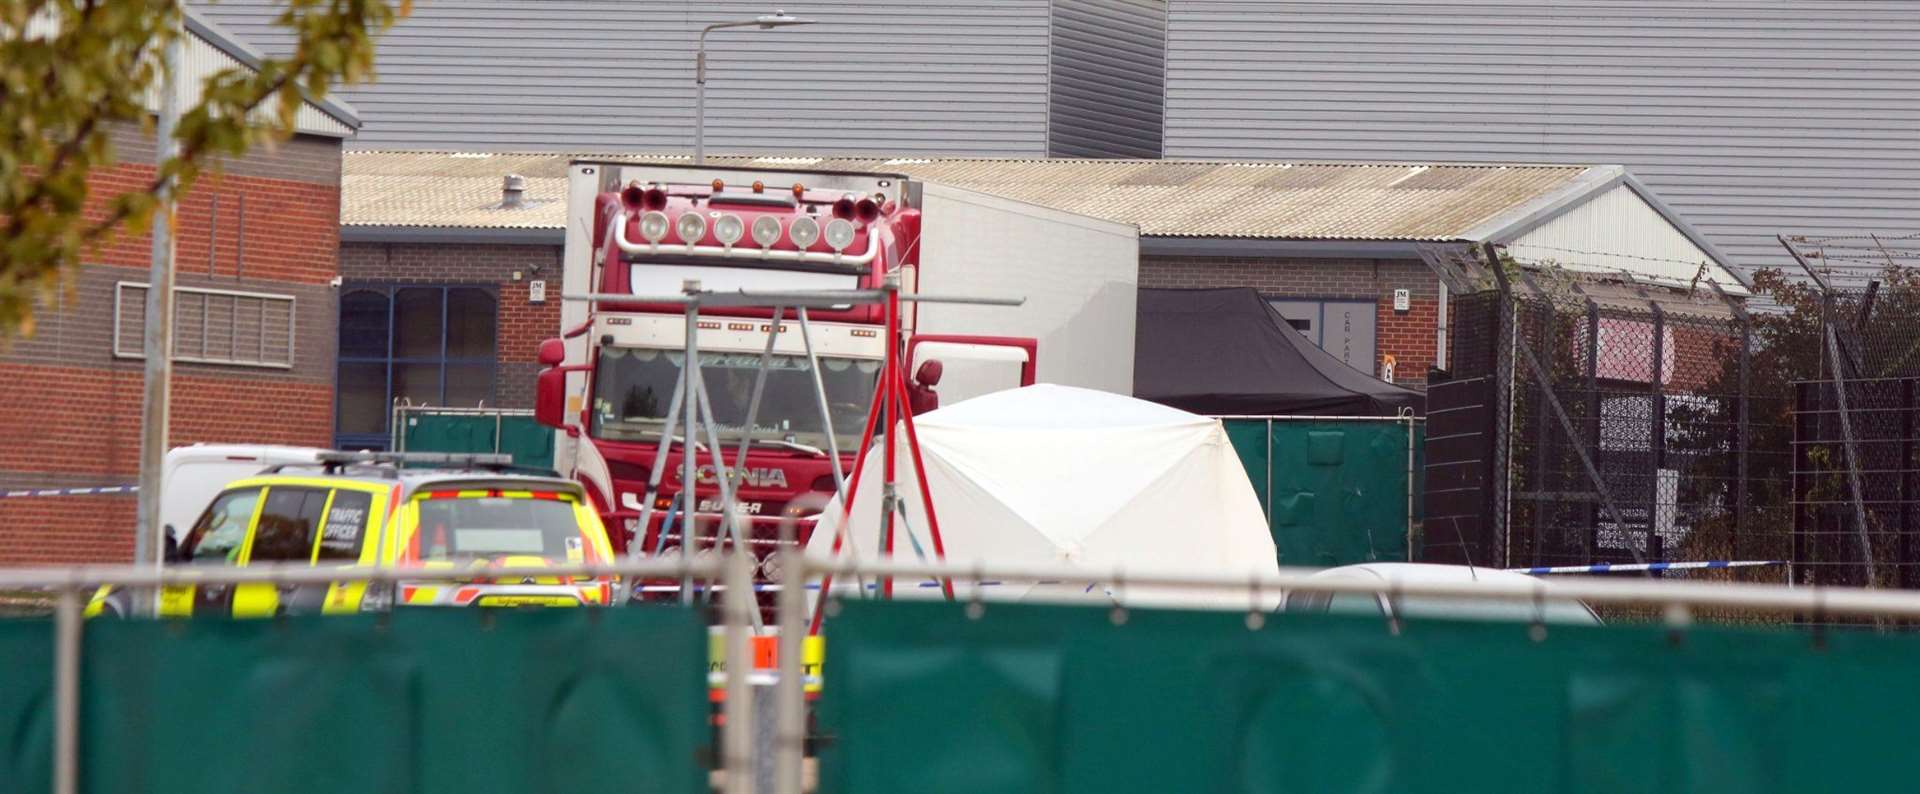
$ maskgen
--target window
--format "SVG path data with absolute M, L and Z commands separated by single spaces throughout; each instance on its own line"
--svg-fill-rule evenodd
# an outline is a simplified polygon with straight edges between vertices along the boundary
M 1356 369 L 1375 376 L 1376 304 L 1370 301 L 1303 299 L 1269 299 L 1270 304 L 1292 328 L 1299 331 L 1316 345 Z
M 312 561 L 315 531 L 320 523 L 328 492 L 323 489 L 277 486 L 268 488 L 265 502 L 260 514 L 249 559 L 249 563 L 307 561 Z
M 278 368 L 292 368 L 294 359 L 294 301 L 293 296 L 183 287 L 174 288 L 173 360 L 180 362 Z M 114 356 L 124 358 L 144 358 L 147 287 L 145 283 L 119 282 L 116 286 L 115 321 L 113 340 Z
M 231 491 L 221 494 L 200 518 L 181 543 L 180 552 L 183 559 L 194 565 L 229 565 L 237 563 L 261 490 L 257 487 Z
M 601 348 L 593 395 L 592 432 L 595 437 L 622 440 L 656 439 L 665 425 L 665 413 L 681 375 L 684 352 L 608 346 Z M 768 442 L 827 447 L 813 388 L 812 367 L 804 356 L 777 354 L 771 356 L 752 436 Z M 748 430 L 744 426 L 760 360 L 760 354 L 701 352 L 698 358 L 721 439 L 736 440 Z M 831 418 L 841 445 L 854 446 L 870 405 L 881 362 L 824 355 L 818 357 Z
M 384 448 L 389 442 L 391 411 L 396 403 L 473 408 L 493 399 L 496 364 L 497 302 L 489 290 L 477 287 L 348 285 L 343 291 L 340 308 L 336 411 L 336 445 L 355 448 Z
M 582 560 L 584 536 L 571 500 L 557 499 L 508 497 L 480 498 L 427 498 L 418 501 L 418 522 L 414 541 L 418 550 L 416 559 L 431 561 L 466 561 L 518 555 L 540 556 L 550 560 Z
M 353 562 L 359 560 L 361 542 L 368 524 L 373 495 L 362 491 L 336 490 L 327 511 L 326 517 L 317 546 L 315 560 L 320 561 L 332 561 Z
M 1383 614 L 1378 596 L 1372 593 L 1332 593 L 1324 591 L 1298 590 L 1288 594 L 1282 610 L 1288 612 L 1316 613 L 1323 612 L 1351 615 Z

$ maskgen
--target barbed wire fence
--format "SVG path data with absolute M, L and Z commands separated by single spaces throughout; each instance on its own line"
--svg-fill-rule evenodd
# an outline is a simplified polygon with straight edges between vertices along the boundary
M 1824 237 L 1784 237 L 1780 240 L 1803 270 L 1808 287 L 1785 293 L 1799 314 L 1809 316 L 1798 325 L 1816 338 L 1815 363 L 1792 382 L 1795 405 L 1792 501 L 1796 560 L 1805 560 L 1799 583 L 1914 588 L 1920 585 L 1920 477 L 1916 477 L 1915 448 L 1920 436 L 1920 299 L 1920 235 Z
M 1824 427 L 1840 438 L 1838 409 L 1808 402 L 1825 365 L 1823 312 L 1813 311 L 1829 292 L 1777 274 L 1747 294 L 1728 294 L 1708 278 L 1651 280 L 1635 275 L 1565 269 L 1552 259 L 1517 259 L 1510 253 L 1458 246 L 1431 246 L 1421 252 L 1457 293 L 1450 327 L 1453 370 L 1429 389 L 1430 405 L 1475 404 L 1485 429 L 1455 454 L 1428 445 L 1429 479 L 1447 492 L 1449 460 L 1485 460 L 1485 486 L 1473 492 L 1484 521 L 1475 526 L 1461 497 L 1451 513 L 1429 498 L 1427 558 L 1509 568 L 1706 560 L 1765 561 L 1778 565 L 1705 569 L 1659 575 L 1777 583 L 1920 584 L 1920 544 L 1906 538 L 1906 526 L 1920 530 L 1920 513 L 1899 501 L 1920 489 L 1909 462 L 1920 417 L 1904 399 L 1920 385 L 1853 386 L 1856 471 L 1845 469 L 1833 443 L 1809 435 Z M 1911 310 L 1904 299 L 1865 335 L 1835 329 L 1885 371 L 1892 362 L 1909 362 L 1920 377 L 1920 350 L 1906 350 L 1920 339 L 1920 281 L 1900 285 L 1915 295 Z M 1861 531 L 1846 521 L 1849 474 L 1864 474 L 1869 528 L 1873 556 L 1859 553 Z M 1862 239 L 1890 251 L 1880 268 L 1920 265 L 1920 237 Z M 1835 293 L 1834 315 L 1860 300 Z M 1866 577 L 1866 566 L 1902 572 Z M 1443 420 L 1430 416 L 1430 438 L 1449 436 L 1432 428 Z M 1895 239 L 1908 241 L 1911 251 L 1893 250 Z M 1845 255 L 1865 258 L 1857 244 Z M 1458 398 L 1473 388 L 1476 400 Z

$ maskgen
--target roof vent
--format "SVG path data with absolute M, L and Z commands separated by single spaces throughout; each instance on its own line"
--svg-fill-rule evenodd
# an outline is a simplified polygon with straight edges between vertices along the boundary
M 504 178 L 503 185 L 502 200 L 497 209 L 519 209 L 530 206 L 525 197 L 526 187 L 526 179 L 521 174 L 507 174 Z

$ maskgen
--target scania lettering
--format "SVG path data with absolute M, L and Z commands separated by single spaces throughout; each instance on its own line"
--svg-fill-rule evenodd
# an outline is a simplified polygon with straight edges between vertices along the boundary
M 749 517 L 756 554 L 770 554 L 782 520 L 794 521 L 801 540 L 835 491 L 834 467 L 850 472 L 889 342 L 906 354 L 915 411 L 1036 380 L 1131 393 L 1138 252 L 1138 229 L 888 173 L 774 170 L 579 161 L 570 166 L 563 290 L 568 294 L 634 295 L 632 303 L 565 301 L 559 336 L 541 344 L 536 415 L 557 429 L 556 467 L 583 484 L 625 554 L 673 553 L 684 535 L 675 497 L 681 489 L 681 428 L 677 424 L 648 526 L 637 525 L 684 362 L 687 334 L 696 334 L 697 362 L 740 513 Z M 886 340 L 882 305 L 855 305 L 813 310 L 807 322 L 832 429 L 823 424 L 800 322 L 790 308 L 775 321 L 772 307 L 702 309 L 695 328 L 687 328 L 683 306 L 644 298 L 678 295 L 688 279 L 711 291 L 876 289 L 898 274 L 903 292 L 1023 297 L 1019 308 L 905 303 L 901 339 Z M 701 438 L 693 504 L 699 547 L 711 546 L 719 511 L 719 478 Z M 747 416 L 770 332 L 775 338 L 752 426 Z

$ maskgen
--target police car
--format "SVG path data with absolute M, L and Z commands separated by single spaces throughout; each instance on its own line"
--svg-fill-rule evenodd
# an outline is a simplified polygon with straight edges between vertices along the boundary
M 395 606 L 578 606 L 615 604 L 617 582 L 611 578 L 578 579 L 564 576 L 517 577 L 507 582 L 487 575 L 493 569 L 608 563 L 615 561 L 603 524 L 578 483 L 563 478 L 514 473 L 506 456 L 322 452 L 313 464 L 281 465 L 227 484 L 184 535 L 169 527 L 168 566 L 248 566 L 268 564 L 470 571 L 458 578 L 382 584 L 354 582 L 308 585 L 265 583 L 188 585 L 149 589 L 102 588 L 88 605 L 88 615 L 223 615 L 257 617 L 294 613 L 345 613 L 382 610 Z M 447 463 L 447 468 L 410 469 L 402 463 Z

